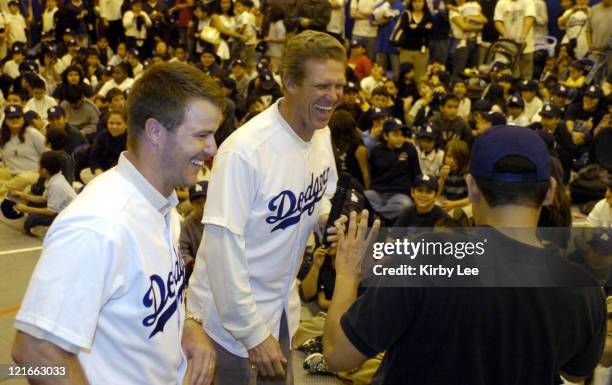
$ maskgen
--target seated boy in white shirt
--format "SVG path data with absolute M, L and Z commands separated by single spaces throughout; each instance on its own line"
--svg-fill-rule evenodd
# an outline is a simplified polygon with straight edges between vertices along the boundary
M 594 227 L 612 227 L 612 177 L 608 181 L 608 185 L 605 197 L 596 204 L 589 214 L 587 218 L 587 222 L 589 226 Z
M 15 205 L 15 210 L 27 215 L 24 225 L 24 229 L 29 233 L 32 228 L 36 226 L 50 226 L 57 215 L 76 197 L 76 193 L 64 176 L 61 171 L 63 155 L 61 151 L 47 151 L 42 154 L 39 165 L 39 175 L 45 179 L 45 190 L 42 196 L 34 195 L 12 190 L 10 194 L 13 198 L 17 198 L 23 202 Z M 46 205 L 42 207 L 33 207 L 27 204 Z

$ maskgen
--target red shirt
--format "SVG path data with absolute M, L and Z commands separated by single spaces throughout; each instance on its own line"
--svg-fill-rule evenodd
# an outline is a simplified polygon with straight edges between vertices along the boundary
M 372 65 L 372 63 L 369 58 L 365 55 L 359 55 L 357 56 L 353 56 L 349 58 L 348 63 L 353 69 L 354 74 L 361 80 L 366 77 L 370 76 Z
M 179 11 L 179 15 L 178 26 L 183 28 L 187 27 L 189 22 L 193 19 L 193 10 L 192 12 L 193 7 L 189 7 L 182 9 Z M 175 4 L 178 5 L 187 3 L 187 0 L 177 0 Z

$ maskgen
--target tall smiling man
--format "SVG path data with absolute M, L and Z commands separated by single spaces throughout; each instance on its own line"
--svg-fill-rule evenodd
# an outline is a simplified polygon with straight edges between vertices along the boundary
M 338 41 L 325 33 L 306 31 L 292 37 L 287 44 L 280 66 L 285 97 L 241 127 L 224 142 L 215 158 L 203 221 L 205 225 L 203 241 L 197 256 L 188 299 L 188 310 L 204 320 L 204 328 L 214 341 L 218 356 L 216 385 L 252 383 L 257 376 L 280 383 L 292 383 L 291 367 L 287 368 L 290 338 L 296 330 L 299 320 L 299 299 L 295 280 L 308 236 L 313 230 L 324 226 L 330 209 L 329 199 L 335 191 L 337 176 L 327 124 L 335 108 L 341 101 L 345 80 L 346 53 Z
M 176 186 L 193 185 L 203 164 L 216 150 L 214 134 L 221 121 L 224 97 L 222 92 L 210 78 L 194 67 L 176 63 L 153 66 L 134 85 L 128 98 L 128 151 L 122 153 L 117 166 L 98 177 L 59 215 L 45 238 L 42 255 L 34 272 L 16 321 L 17 334 L 12 356 L 18 364 L 61 365 L 68 367 L 70 379 L 46 378 L 35 383 L 182 385 L 188 357 L 192 360 L 191 384 L 209 384 L 214 370 L 214 349 L 199 325 L 192 320 L 184 320 L 185 280 L 183 261 L 179 253 L 180 221 L 175 207 L 178 201 L 174 190 Z

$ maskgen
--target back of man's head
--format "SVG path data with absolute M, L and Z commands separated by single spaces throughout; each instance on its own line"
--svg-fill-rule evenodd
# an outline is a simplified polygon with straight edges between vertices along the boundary
M 470 172 L 477 184 L 480 195 L 486 202 L 489 207 L 494 208 L 510 205 L 521 206 L 538 209 L 542 206 L 550 186 L 550 157 L 545 143 L 534 131 L 524 127 L 509 125 L 493 126 L 477 139 L 472 149 L 471 157 Z

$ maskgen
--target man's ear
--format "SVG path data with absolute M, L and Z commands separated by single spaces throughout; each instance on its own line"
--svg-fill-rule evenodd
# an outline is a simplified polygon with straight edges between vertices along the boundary
M 283 80 L 285 87 L 285 88 L 288 92 L 292 94 L 296 91 L 297 87 L 297 83 L 292 79 L 289 77 L 285 75 L 284 77 L 283 75 Z
M 556 178 L 550 177 L 550 182 L 549 187 L 544 200 L 542 204 L 542 206 L 548 206 L 552 204 L 554 199 L 555 191 L 557 187 L 557 183 L 555 179 Z
M 145 121 L 144 130 L 144 136 L 149 144 L 156 148 L 159 148 L 164 134 L 166 129 L 160 122 L 153 118 L 149 118 Z
M 472 203 L 476 203 L 479 201 L 480 197 L 480 193 L 477 186 L 475 178 L 470 174 L 467 174 L 465 178 L 468 191 L 468 197 L 470 202 Z

